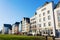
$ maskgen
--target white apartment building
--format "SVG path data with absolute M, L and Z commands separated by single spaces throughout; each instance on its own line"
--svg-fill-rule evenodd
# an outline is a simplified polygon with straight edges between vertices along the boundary
M 34 16 L 30 18 L 31 30 L 29 31 L 33 34 L 37 34 L 37 25 L 36 27 L 37 21 L 36 23 L 37 19 L 36 20 L 37 15 L 36 12 Z
M 60 36 L 60 3 L 59 1 L 55 9 L 54 10 L 55 19 L 56 27 L 56 34 L 59 38 Z
M 31 33 L 40 34 L 46 36 L 48 35 L 53 36 L 57 36 L 57 33 L 60 33 L 60 1 L 57 5 L 56 7 L 54 4 L 54 2 L 46 2 L 43 6 L 38 8 L 36 11 L 36 15 L 34 15 L 34 16 L 30 18 L 31 28 L 35 30 L 30 30 L 33 32 Z M 34 26 L 35 26 L 35 27 L 34 28 Z
M 38 21 L 37 20 L 38 24 L 37 25 L 39 25 L 38 28 L 41 28 L 41 29 L 39 29 L 39 31 L 41 31 L 42 35 L 51 35 L 51 36 L 55 36 L 55 19 L 54 19 L 54 3 L 53 2 L 50 2 L 50 3 L 47 2 L 41 8 L 38 8 L 36 12 L 37 12 L 37 18 L 39 18 L 37 19 Z M 38 29 L 37 30 L 38 30 Z
M 16 23 L 12 25 L 12 34 L 18 34 L 19 32 L 19 26 L 20 22 L 16 22 Z
M 30 30 L 30 19 L 25 17 L 22 19 L 21 29 L 22 28 L 21 30 L 23 34 L 27 34 Z

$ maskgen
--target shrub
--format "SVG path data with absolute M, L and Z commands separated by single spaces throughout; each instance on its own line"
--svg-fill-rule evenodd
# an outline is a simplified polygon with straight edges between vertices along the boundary
M 39 36 L 26 36 L 14 35 L 0 35 L 0 40 L 45 40 L 45 37 Z

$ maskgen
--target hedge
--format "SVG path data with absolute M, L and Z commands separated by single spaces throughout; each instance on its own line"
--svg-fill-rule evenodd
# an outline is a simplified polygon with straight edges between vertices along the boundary
M 45 37 L 39 36 L 26 36 L 14 35 L 0 35 L 0 40 L 45 40 Z

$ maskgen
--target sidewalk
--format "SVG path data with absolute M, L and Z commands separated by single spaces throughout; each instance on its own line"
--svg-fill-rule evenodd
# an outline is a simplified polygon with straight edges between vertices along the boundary
M 60 38 L 55 38 L 55 40 L 60 40 Z

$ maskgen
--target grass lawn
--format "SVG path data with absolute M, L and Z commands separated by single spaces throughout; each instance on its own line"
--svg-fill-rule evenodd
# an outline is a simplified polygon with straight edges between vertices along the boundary
M 45 37 L 41 36 L 27 36 L 15 35 L 0 35 L 0 40 L 45 40 Z

